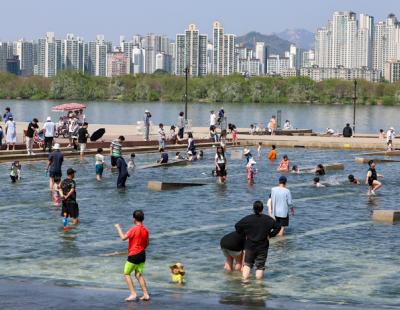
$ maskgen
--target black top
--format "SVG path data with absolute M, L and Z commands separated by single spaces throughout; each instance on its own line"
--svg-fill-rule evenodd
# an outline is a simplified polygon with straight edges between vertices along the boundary
M 168 159 L 169 159 L 168 153 L 162 153 L 161 155 L 161 159 L 160 163 L 168 163 Z
M 117 166 L 119 173 L 120 176 L 123 176 L 128 175 L 127 165 L 125 159 L 123 157 L 119 157 L 117 160 Z
M 232 251 L 242 251 L 244 248 L 245 239 L 244 236 L 235 231 L 228 234 L 221 238 L 220 245 L 222 249 L 226 249 Z
M 343 137 L 352 137 L 353 134 L 352 129 L 350 126 L 346 126 L 343 130 Z
M 86 128 L 81 127 L 78 131 L 78 143 L 87 143 L 88 136 L 88 132 Z
M 375 180 L 377 180 L 377 174 L 376 169 L 371 168 L 370 167 L 368 171 L 372 172 L 371 173 L 371 175 L 368 179 L 369 182 L 371 182 Z
M 238 222 L 235 226 L 236 231 L 240 234 L 244 234 L 246 237 L 245 245 L 245 249 L 251 249 L 264 248 L 269 246 L 268 237 L 273 237 L 277 235 L 280 231 L 281 227 L 273 218 L 267 215 L 263 214 L 257 215 L 253 214 L 245 217 Z
M 75 189 L 75 190 L 66 200 L 66 202 L 76 202 L 76 185 L 75 181 L 67 178 L 68 179 L 66 179 L 62 181 L 60 186 L 62 191 L 65 196 L 72 190 L 70 189 Z
M 39 126 L 38 125 L 31 122 L 30 122 L 27 129 L 27 133 L 26 136 L 30 138 L 33 138 L 35 130 L 36 128 L 37 130 Z

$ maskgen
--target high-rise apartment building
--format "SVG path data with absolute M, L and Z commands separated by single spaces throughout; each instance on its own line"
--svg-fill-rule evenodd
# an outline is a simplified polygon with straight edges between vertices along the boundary
M 207 74 L 207 43 L 208 45 L 207 35 L 201 35 L 195 24 L 191 24 L 185 32 L 185 34 L 177 34 L 176 39 L 176 48 L 175 71 L 176 75 L 185 75 L 185 70 L 187 67 L 190 76 L 203 76 Z
M 129 58 L 122 52 L 112 52 L 107 54 L 107 67 L 106 76 L 108 77 L 112 77 L 124 75 L 129 74 L 130 70 L 130 66 L 131 62 Z
M 265 74 L 266 74 L 268 56 L 268 49 L 265 43 L 263 42 L 256 42 L 255 53 L 255 58 L 259 60 L 260 64 L 260 73 L 264 75 Z
M 0 42 L 0 72 L 7 72 L 7 68 L 8 50 L 8 43 L 6 42 Z
M 22 39 L 15 42 L 14 43 L 14 55 L 18 56 L 19 60 L 19 66 L 20 74 L 24 76 L 29 76 L 33 75 L 34 71 L 34 49 L 33 51 L 34 46 L 33 42 L 29 42 Z
M 96 40 L 87 44 L 88 53 L 87 54 L 87 65 L 86 70 L 89 75 L 98 76 L 106 76 L 107 72 L 107 54 L 113 50 L 110 47 L 110 43 L 105 41 L 104 35 L 97 35 Z
M 48 32 L 45 37 L 38 40 L 38 65 L 37 74 L 46 77 L 52 77 L 56 75 L 58 71 L 62 69 L 62 61 L 61 40 L 56 40 L 53 32 Z
M 235 52 L 235 46 L 236 36 L 232 34 L 224 34 L 224 29 L 220 22 L 216 21 L 213 25 L 213 46 L 214 50 L 213 55 L 213 69 L 212 73 L 216 75 L 229 75 L 235 73 L 237 70 L 237 58 Z
M 78 37 L 77 38 L 72 34 L 67 34 L 66 38 L 62 42 L 62 70 L 73 70 L 78 71 L 84 73 L 85 65 L 85 45 L 82 39 Z
M 371 16 L 363 14 L 360 14 L 357 40 L 356 57 L 356 67 L 360 68 L 364 67 L 371 68 L 373 67 L 373 48 L 374 26 L 374 18 Z

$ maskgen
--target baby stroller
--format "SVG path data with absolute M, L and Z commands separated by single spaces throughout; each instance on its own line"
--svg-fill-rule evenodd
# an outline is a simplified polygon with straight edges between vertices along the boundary
M 35 133 L 35 134 L 33 138 L 33 142 L 34 146 L 36 145 L 39 147 L 37 148 L 42 148 L 44 143 L 44 132 L 42 131 L 38 132 L 40 133 Z

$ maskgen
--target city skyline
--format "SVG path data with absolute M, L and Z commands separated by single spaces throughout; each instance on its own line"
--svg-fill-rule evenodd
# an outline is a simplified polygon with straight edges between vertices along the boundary
M 211 36 L 212 32 L 211 24 L 216 20 L 220 21 L 231 32 L 240 35 L 253 31 L 269 34 L 291 29 L 305 29 L 315 33 L 319 26 L 326 23 L 330 18 L 332 11 L 353 11 L 374 16 L 377 20 L 383 20 L 390 12 L 399 15 L 396 9 L 397 0 L 387 0 L 383 2 L 369 1 L 345 0 L 328 1 L 310 0 L 305 3 L 293 0 L 286 0 L 284 10 L 279 3 L 256 0 L 251 3 L 254 10 L 243 10 L 242 6 L 235 5 L 230 1 L 222 0 L 217 2 L 208 0 L 204 0 L 193 10 L 196 1 L 186 1 L 182 4 L 179 0 L 149 2 L 137 4 L 127 0 L 120 0 L 115 16 L 111 14 L 109 4 L 104 1 L 96 1 L 96 7 L 91 0 L 85 2 L 74 0 L 69 1 L 67 7 L 55 1 L 45 0 L 30 1 L 23 0 L 16 3 L 7 2 L 2 4 L 4 12 L 16 12 L 16 14 L 4 14 L 0 22 L 1 31 L 0 36 L 0 41 L 16 40 L 22 38 L 31 40 L 41 36 L 47 32 L 55 32 L 58 37 L 63 37 L 70 32 L 87 40 L 93 38 L 98 34 L 104 34 L 107 39 L 113 42 L 118 42 L 119 36 L 124 35 L 128 37 L 135 34 L 160 33 L 173 39 L 185 25 L 196 24 L 201 32 Z M 318 16 L 310 17 L 310 12 L 318 12 Z M 20 22 L 14 22 L 17 15 Z

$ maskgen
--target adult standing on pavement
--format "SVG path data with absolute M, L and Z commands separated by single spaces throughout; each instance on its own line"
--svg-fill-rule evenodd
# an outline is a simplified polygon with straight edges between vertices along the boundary
M 147 110 L 145 110 L 144 117 L 144 139 L 145 141 L 149 141 L 150 129 L 150 120 L 152 116 L 150 112 Z
M 7 152 L 10 148 L 10 145 L 13 145 L 13 150 L 15 150 L 16 140 L 16 124 L 11 115 L 6 122 L 5 130 L 6 134 L 6 136 Z
M 43 126 L 44 136 L 45 137 L 43 150 L 45 153 L 46 149 L 47 147 L 49 151 L 51 154 L 53 142 L 55 130 L 55 125 L 52 121 L 50 116 L 48 116 L 46 121 Z
M 260 201 L 254 201 L 253 208 L 254 214 L 246 216 L 238 222 L 235 226 L 237 233 L 245 235 L 245 243 L 244 248 L 245 252 L 244 257 L 244 265 L 242 271 L 242 276 L 245 281 L 249 278 L 250 272 L 254 264 L 256 268 L 256 279 L 262 279 L 264 275 L 265 265 L 267 258 L 269 246 L 269 238 L 277 235 L 281 229 L 280 225 L 270 216 L 263 214 L 263 203 Z
M 78 141 L 80 148 L 80 158 L 83 159 L 86 148 L 87 140 L 90 136 L 87 129 L 88 128 L 88 124 L 89 123 L 85 122 L 81 125 L 83 126 L 78 130 Z
M 386 138 L 387 146 L 387 150 L 390 151 L 394 150 L 394 143 L 395 135 L 395 131 L 394 127 L 390 127 L 388 131 L 387 130 Z
M 289 227 L 289 207 L 290 207 L 292 215 L 294 215 L 294 209 L 292 206 L 292 198 L 290 190 L 286 188 L 287 179 L 284 175 L 279 178 L 279 185 L 271 189 L 271 204 L 269 208 L 269 215 L 274 218 L 276 221 L 282 228 L 279 233 L 279 237 L 284 235 L 284 227 Z
M 111 165 L 112 168 L 116 168 L 117 166 L 117 161 L 122 155 L 122 144 L 125 140 L 124 136 L 119 136 L 118 139 L 113 140 L 111 143 L 110 147 Z
M 30 155 L 35 155 L 32 150 L 33 144 L 33 138 L 37 131 L 39 127 L 38 125 L 38 121 L 35 117 L 28 125 L 28 127 L 26 133 L 26 142 L 27 154 Z
M 5 110 L 5 114 L 3 115 L 3 119 L 6 124 L 7 122 L 10 118 L 13 118 L 13 113 L 12 115 L 10 107 L 6 107 Z
M 49 154 L 47 167 L 46 170 L 46 175 L 48 172 L 50 178 L 49 183 L 49 187 L 50 191 L 52 191 L 54 187 L 54 178 L 57 177 L 61 178 L 62 176 L 62 166 L 64 158 L 63 154 L 60 150 L 60 144 L 56 143 L 54 146 L 54 150 L 53 152 Z
M 178 139 L 181 140 L 183 139 L 184 135 L 185 121 L 184 116 L 184 112 L 180 112 L 179 115 L 177 123 L 178 131 Z
M 213 126 L 215 126 L 216 128 L 217 122 L 217 117 L 214 111 L 210 111 L 210 127 Z

